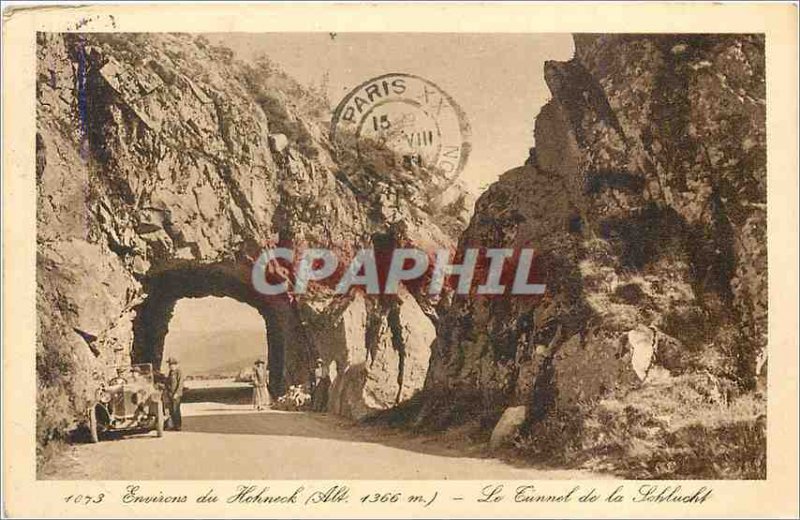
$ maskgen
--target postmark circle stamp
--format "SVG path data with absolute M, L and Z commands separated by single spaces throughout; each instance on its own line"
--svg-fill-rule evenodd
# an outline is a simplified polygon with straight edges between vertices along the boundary
M 390 73 L 366 81 L 349 92 L 335 109 L 331 124 L 331 141 L 336 142 L 346 136 L 353 136 L 359 149 L 368 140 L 383 145 L 402 156 L 404 160 L 420 166 L 436 168 L 452 181 L 456 178 L 465 166 L 471 149 L 470 140 L 471 131 L 466 115 L 452 97 L 434 83 L 418 76 L 402 73 Z

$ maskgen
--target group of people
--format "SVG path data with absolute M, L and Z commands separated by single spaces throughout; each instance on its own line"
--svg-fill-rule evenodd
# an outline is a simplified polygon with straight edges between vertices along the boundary
M 312 411 L 316 411 L 321 412 L 326 410 L 330 385 L 330 377 L 322 359 L 318 358 L 315 364 L 314 375 L 311 382 L 311 396 L 312 394 L 311 407 Z M 266 368 L 266 362 L 262 359 L 257 359 L 254 365 L 251 380 L 254 389 L 253 394 L 253 408 L 259 411 L 269 408 L 272 403 L 268 387 L 269 383 L 269 374 Z
M 169 371 L 166 377 L 163 396 L 164 405 L 169 416 L 169 429 L 180 431 L 182 427 L 181 406 L 184 384 L 184 377 L 176 358 L 170 357 L 167 361 Z M 258 411 L 268 409 L 271 405 L 271 399 L 268 387 L 269 383 L 269 374 L 264 360 L 259 358 L 255 362 L 251 378 L 251 382 L 253 386 L 253 408 Z M 321 412 L 326 410 L 330 385 L 330 377 L 322 359 L 316 359 L 314 374 L 311 384 L 312 403 L 311 407 L 313 411 Z

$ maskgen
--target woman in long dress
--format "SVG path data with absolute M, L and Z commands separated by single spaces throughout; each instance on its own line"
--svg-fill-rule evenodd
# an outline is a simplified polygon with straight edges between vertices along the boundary
M 271 403 L 268 391 L 268 373 L 263 359 L 260 359 L 255 362 L 252 378 L 252 383 L 254 388 L 253 395 L 253 405 L 256 410 L 260 411 L 269 407 Z
M 312 392 L 312 411 L 318 412 L 322 412 L 326 411 L 330 384 L 330 379 L 327 367 L 324 364 L 323 360 L 320 358 L 316 360 L 316 364 L 314 372 L 314 382 Z

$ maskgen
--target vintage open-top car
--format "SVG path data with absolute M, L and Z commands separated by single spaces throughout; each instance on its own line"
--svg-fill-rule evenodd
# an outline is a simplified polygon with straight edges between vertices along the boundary
M 105 374 L 96 392 L 94 404 L 87 410 L 90 435 L 92 442 L 98 442 L 102 433 L 111 431 L 142 432 L 156 430 L 158 438 L 163 435 L 165 417 L 162 399 L 162 390 L 154 379 L 155 375 L 151 363 L 114 367 L 109 374 Z

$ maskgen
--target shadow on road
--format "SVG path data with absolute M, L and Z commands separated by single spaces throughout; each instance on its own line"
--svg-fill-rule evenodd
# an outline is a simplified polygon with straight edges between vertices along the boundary
M 353 432 L 338 428 L 333 425 L 324 423 L 321 419 L 302 412 L 271 412 L 209 414 L 184 417 L 183 431 L 200 433 L 262 435 L 295 436 L 344 440 L 353 440 Z
M 491 455 L 483 444 L 451 432 L 446 434 L 420 434 L 383 426 L 359 424 L 337 416 L 307 412 L 283 412 L 279 411 L 249 412 L 233 411 L 232 407 L 225 405 L 239 405 L 252 403 L 252 388 L 243 387 L 192 388 L 184 402 L 214 404 L 219 406 L 203 407 L 203 415 L 188 415 L 183 418 L 183 431 L 199 433 L 268 436 L 287 436 L 369 443 L 425 454 L 456 458 L 469 458 L 492 459 L 501 458 L 509 465 L 519 468 L 538 468 L 542 466 L 514 457 L 506 457 L 499 454 Z
M 248 404 L 252 402 L 252 395 L 253 391 L 252 387 L 244 386 L 238 386 L 234 387 L 212 387 L 188 388 L 184 393 L 183 402 L 190 403 L 211 402 L 229 404 Z
M 422 436 L 376 427 L 366 427 L 349 424 L 344 420 L 326 415 L 307 412 L 286 412 L 269 411 L 263 412 L 214 414 L 208 414 L 184 417 L 183 432 L 269 436 L 289 436 L 380 444 L 389 447 L 440 456 L 455 457 L 488 458 L 483 452 L 460 442 L 449 445 L 439 436 Z

